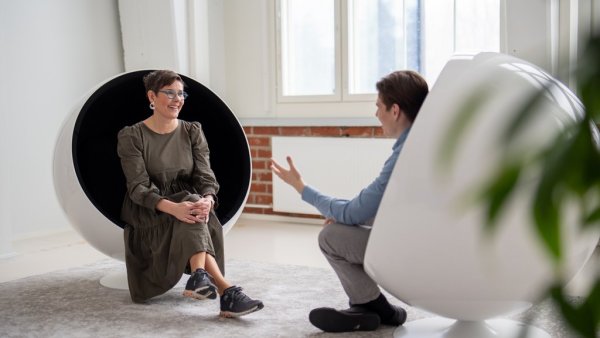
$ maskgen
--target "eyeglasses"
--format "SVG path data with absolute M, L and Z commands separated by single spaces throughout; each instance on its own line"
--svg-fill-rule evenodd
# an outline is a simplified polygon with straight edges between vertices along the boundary
M 167 95 L 168 98 L 172 100 L 177 96 L 181 99 L 185 100 L 188 96 L 188 95 L 185 91 L 181 91 L 177 92 L 174 90 L 159 90 L 159 92 L 161 92 Z

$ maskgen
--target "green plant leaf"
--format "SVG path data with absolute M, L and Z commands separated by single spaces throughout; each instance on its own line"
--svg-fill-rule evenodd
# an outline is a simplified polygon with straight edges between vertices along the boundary
M 597 280 L 589 295 L 585 299 L 583 303 L 579 306 L 574 305 L 567 295 L 563 293 L 563 283 L 558 283 L 550 289 L 550 293 L 551 297 L 556 305 L 558 305 L 560 311 L 566 323 L 576 332 L 584 337 L 594 338 L 597 337 L 599 319 L 600 303 L 600 281 Z
M 538 234 L 551 255 L 551 256 L 556 264 L 560 261 L 562 253 L 561 251 L 560 228 L 560 210 L 558 205 L 553 200 L 551 190 L 544 189 L 540 189 L 535 197 L 533 209 L 534 222 Z
M 588 215 L 585 217 L 584 224 L 588 225 L 593 224 L 599 221 L 600 221 L 600 206 L 599 206 Z
M 487 220 L 485 228 L 488 233 L 492 233 L 496 227 L 498 218 L 506 201 L 507 201 L 515 187 L 520 175 L 522 166 L 520 163 L 514 163 L 509 165 L 505 165 L 498 174 L 494 176 L 483 193 L 481 198 L 484 202 L 486 204 L 487 210 L 486 214 Z
M 594 142 L 592 138 L 591 131 L 586 120 L 582 120 L 570 129 L 573 139 L 566 142 L 569 147 L 566 162 L 562 164 L 565 168 L 563 178 L 573 192 L 582 197 L 594 186 L 594 182 L 597 178 L 598 155 L 594 148 Z
M 568 168 L 568 161 L 573 142 L 572 138 L 568 140 L 565 135 L 561 133 L 555 140 L 552 147 L 541 155 L 542 164 L 541 169 L 541 177 L 538 183 L 533 198 L 533 216 L 536 229 L 540 237 L 556 263 L 560 261 L 561 255 L 560 232 L 560 203 L 564 197 L 563 190 L 565 172 Z
M 588 295 L 585 299 L 582 306 L 584 310 L 590 314 L 594 323 L 594 331 L 597 332 L 600 330 L 600 276 L 596 276 L 595 282 Z
M 518 133 L 523 130 L 529 121 L 537 111 L 536 108 L 540 103 L 544 95 L 544 93 L 547 89 L 544 84 L 544 87 L 531 93 L 522 105 L 518 109 L 513 112 L 513 117 L 504 130 L 501 137 L 501 142 L 507 142 L 515 138 Z
M 590 37 L 582 54 L 578 61 L 578 66 L 576 72 L 578 83 L 578 92 L 586 109 L 588 116 L 592 119 L 596 121 L 600 120 L 600 94 L 600 69 L 600 39 L 600 35 L 596 35 Z
M 458 146 L 464 135 L 474 118 L 476 113 L 483 105 L 489 97 L 489 92 L 486 87 L 482 87 L 471 95 L 465 101 L 459 110 L 458 116 L 452 121 L 445 136 L 441 139 L 445 141 L 441 144 L 440 151 L 437 157 L 439 166 L 444 168 L 452 164 L 452 160 L 454 159 Z
M 592 79 L 593 81 L 580 86 L 580 94 L 581 98 L 585 103 L 586 110 L 589 117 L 596 121 L 600 120 L 600 95 L 597 94 L 600 93 L 600 75 L 598 75 L 598 79 Z

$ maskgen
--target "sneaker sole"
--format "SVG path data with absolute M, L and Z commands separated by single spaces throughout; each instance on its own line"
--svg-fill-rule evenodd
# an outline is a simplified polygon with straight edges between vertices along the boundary
M 192 290 L 184 290 L 183 295 L 183 296 L 194 299 L 199 300 L 212 299 L 216 299 L 216 289 L 212 287 L 208 286 L 205 287 L 200 289 Z
M 221 311 L 220 314 L 221 317 L 230 318 L 238 317 L 252 313 L 262 309 L 264 306 L 262 303 L 248 310 L 241 312 L 239 312 Z
M 309 321 L 316 327 L 326 332 L 341 332 L 364 331 L 372 331 L 377 329 L 380 324 L 379 316 L 373 313 L 350 313 L 344 312 L 331 308 L 319 308 L 311 311 L 309 315 Z

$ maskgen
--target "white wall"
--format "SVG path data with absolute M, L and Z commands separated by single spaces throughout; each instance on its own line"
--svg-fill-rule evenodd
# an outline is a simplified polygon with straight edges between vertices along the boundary
M 170 69 L 183 74 L 189 74 L 188 59 L 188 35 L 186 9 L 186 2 L 170 0 L 147 0 L 143 1 L 133 0 L 119 0 L 118 3 L 124 50 L 124 60 L 126 72 L 143 69 Z
M 0 198 L 0 252 L 10 250 L 10 239 L 65 229 L 70 227 L 55 196 L 52 171 L 54 145 L 63 121 L 83 95 L 98 83 L 124 71 L 118 13 L 116 0 L 32 0 L 22 1 L 0 0 L 0 28 L 2 52 L 0 69 L 3 79 L 0 85 L 0 123 L 1 127 L 0 184 L 2 191 Z
M 235 113 L 241 118 L 256 117 L 274 117 L 270 109 L 271 104 L 270 83 L 275 60 L 269 49 L 273 40 L 269 33 L 269 26 L 273 23 L 270 11 L 269 0 L 225 0 L 223 5 L 224 43 L 225 54 L 224 58 L 226 74 L 226 89 L 224 93 L 224 97 Z
M 121 28 L 124 50 L 125 71 L 130 71 L 142 69 L 170 69 L 193 78 L 222 96 L 225 90 L 224 48 L 223 39 L 224 32 L 223 15 L 223 5 L 222 1 L 198 0 L 191 1 L 171 0 L 118 0 Z
M 286 163 L 286 156 L 292 156 L 298 169 L 306 181 L 326 194 L 333 195 L 339 198 L 352 199 L 363 188 L 369 185 L 380 172 L 382 165 L 390 155 L 395 139 L 387 138 L 349 138 L 327 137 L 296 137 L 283 136 L 271 138 L 272 157 L 281 163 Z M 319 215 L 318 210 L 298 197 L 298 192 L 289 185 L 276 178 L 273 182 L 273 210 L 280 212 L 310 214 Z M 327 163 L 327 170 L 323 170 L 323 163 Z

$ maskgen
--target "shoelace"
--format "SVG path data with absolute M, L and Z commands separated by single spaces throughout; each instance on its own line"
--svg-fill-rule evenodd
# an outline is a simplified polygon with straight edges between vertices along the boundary
M 240 287 L 234 287 L 227 293 L 230 293 L 232 300 L 236 301 L 241 301 L 250 300 L 250 298 L 242 292 L 242 288 Z
M 196 284 L 205 279 L 208 279 L 210 282 L 210 277 L 211 277 L 206 270 L 201 269 L 197 269 L 194 273 L 198 275 L 199 278 L 196 280 Z

